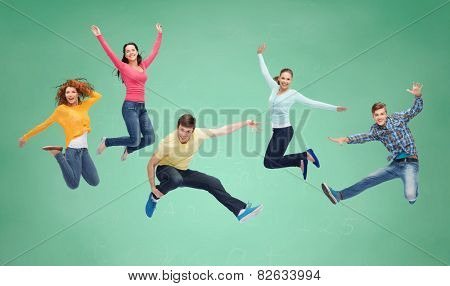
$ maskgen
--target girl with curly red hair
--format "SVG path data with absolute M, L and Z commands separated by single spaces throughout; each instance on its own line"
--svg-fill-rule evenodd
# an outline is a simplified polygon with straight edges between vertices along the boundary
M 54 156 L 60 167 L 64 178 L 69 188 L 74 189 L 78 188 L 81 175 L 85 179 L 88 184 L 96 187 L 99 183 L 99 177 L 95 166 L 88 152 L 87 135 L 90 131 L 90 120 L 88 112 L 91 106 L 101 98 L 101 94 L 95 91 L 90 83 L 82 79 L 71 79 L 59 86 L 55 100 L 58 106 L 49 118 L 31 130 L 19 139 L 19 147 L 23 147 L 29 138 L 43 131 L 55 122 L 59 124 L 63 127 L 66 137 L 66 153 L 62 154 L 63 147 L 59 146 L 46 146 L 41 149 L 49 152 Z

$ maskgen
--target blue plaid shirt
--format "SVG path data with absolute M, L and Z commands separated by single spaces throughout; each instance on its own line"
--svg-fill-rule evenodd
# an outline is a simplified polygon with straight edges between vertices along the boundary
M 423 109 L 423 101 L 422 97 L 416 97 L 413 107 L 403 112 L 397 112 L 387 117 L 387 120 L 385 126 L 379 126 L 377 123 L 372 125 L 369 132 L 365 133 L 348 136 L 349 141 L 348 144 L 359 144 L 372 141 L 381 141 L 390 153 L 387 159 L 390 160 L 394 158 L 402 152 L 412 155 L 417 155 L 417 152 L 413 136 L 407 124 L 414 117 Z

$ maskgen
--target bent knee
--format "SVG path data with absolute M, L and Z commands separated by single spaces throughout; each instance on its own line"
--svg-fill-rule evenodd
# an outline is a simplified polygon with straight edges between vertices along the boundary
M 265 158 L 263 164 L 265 168 L 269 169 L 273 169 L 273 165 L 271 164 L 270 160 L 269 160 Z
M 70 189 L 74 190 L 78 188 L 79 186 L 79 182 L 67 182 L 67 185 Z
M 135 137 L 130 137 L 130 145 L 127 146 L 130 147 L 138 147 L 140 144 L 140 139 L 139 137 L 133 138 Z
M 99 178 L 96 178 L 96 179 L 89 181 L 88 182 L 89 185 L 94 186 L 94 187 L 99 185 L 100 181 Z

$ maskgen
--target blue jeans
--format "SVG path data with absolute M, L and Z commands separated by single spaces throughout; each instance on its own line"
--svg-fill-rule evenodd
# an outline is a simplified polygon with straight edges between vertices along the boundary
M 122 113 L 129 135 L 129 136 L 114 138 L 106 138 L 105 143 L 106 147 L 115 146 L 127 146 L 127 152 L 131 153 L 154 143 L 155 137 L 153 127 L 145 107 L 145 103 L 134 102 L 130 101 L 124 101 L 122 108 Z
M 307 160 L 306 152 L 286 155 L 284 155 L 293 136 L 294 133 L 293 126 L 282 128 L 273 128 L 273 134 L 271 139 L 268 145 L 264 159 L 264 166 L 269 169 L 283 168 L 290 167 L 300 167 L 301 160 Z
M 411 202 L 415 201 L 418 196 L 418 178 L 419 166 L 418 162 L 397 162 L 393 161 L 390 165 L 380 169 L 371 174 L 357 183 L 341 191 L 340 192 L 341 199 L 347 199 L 356 196 L 367 189 L 387 181 L 398 178 L 402 179 L 404 186 L 404 195 L 407 200 Z
M 65 154 L 61 152 L 56 155 L 55 158 L 60 166 L 63 176 L 69 188 L 74 189 L 78 188 L 80 181 L 81 175 L 89 185 L 93 186 L 97 186 L 99 183 L 99 179 L 97 171 L 95 166 L 90 156 L 87 148 L 73 149 L 75 148 L 67 148 Z
M 233 197 L 228 193 L 225 190 L 219 179 L 216 178 L 197 171 L 189 170 L 180 170 L 168 165 L 159 165 L 156 170 L 156 176 L 161 183 L 155 187 L 162 193 L 166 194 L 170 191 L 180 187 L 187 187 L 205 190 L 215 197 L 216 199 L 236 216 L 239 214 L 239 211 L 246 208 L 246 204 L 243 202 Z

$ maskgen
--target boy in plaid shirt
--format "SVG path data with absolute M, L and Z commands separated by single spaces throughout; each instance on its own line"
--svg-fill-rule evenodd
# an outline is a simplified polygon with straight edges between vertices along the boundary
M 413 107 L 403 112 L 398 112 L 388 116 L 385 104 L 380 102 L 376 103 L 372 106 L 372 115 L 375 122 L 368 133 L 364 133 L 340 138 L 328 138 L 332 141 L 341 144 L 345 143 L 352 144 L 360 144 L 372 141 L 381 141 L 390 153 L 388 160 L 393 160 L 389 165 L 376 171 L 357 183 L 340 191 L 335 190 L 322 182 L 322 190 L 334 205 L 341 200 L 348 199 L 359 194 L 367 189 L 392 179 L 401 178 L 404 184 L 404 195 L 410 204 L 414 204 L 418 195 L 418 174 L 419 168 L 417 152 L 413 136 L 407 124 L 412 119 L 423 109 L 423 103 L 421 91 L 423 85 L 419 83 L 413 83 L 412 90 L 407 89 L 407 91 L 415 96 L 415 101 Z

